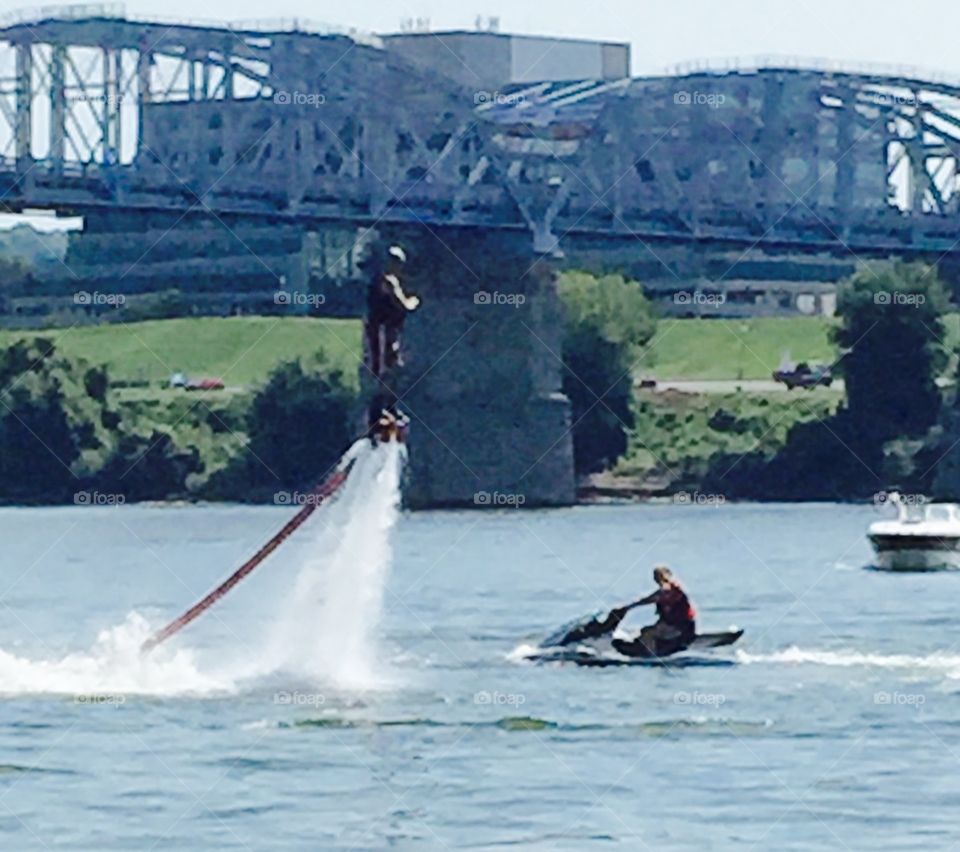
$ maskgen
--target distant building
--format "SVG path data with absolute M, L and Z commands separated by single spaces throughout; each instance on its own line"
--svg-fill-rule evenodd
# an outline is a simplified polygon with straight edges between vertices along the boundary
M 543 36 L 528 36 L 486 31 L 459 30 L 436 32 L 404 32 L 382 36 L 384 47 L 411 61 L 441 73 L 468 88 L 493 93 L 504 87 L 533 83 L 581 80 L 616 80 L 630 76 L 630 44 Z

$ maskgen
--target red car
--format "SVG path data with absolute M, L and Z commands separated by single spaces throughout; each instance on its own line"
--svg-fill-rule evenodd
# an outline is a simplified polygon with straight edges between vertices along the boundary
M 223 390 L 225 386 L 222 380 L 214 378 L 203 378 L 188 382 L 185 386 L 186 391 L 196 391 Z

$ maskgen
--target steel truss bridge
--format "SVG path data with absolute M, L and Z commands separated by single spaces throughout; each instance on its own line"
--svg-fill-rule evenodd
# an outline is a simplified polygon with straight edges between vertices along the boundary
M 478 106 L 476 94 L 394 55 L 374 37 L 296 22 L 220 24 L 134 20 L 117 7 L 82 6 L 34 10 L 0 22 L 0 206 L 7 211 L 50 210 L 62 215 L 95 215 L 100 212 L 203 211 L 302 223 L 408 224 L 531 230 L 538 250 L 551 250 L 565 237 L 719 242 L 864 252 L 953 252 L 960 233 L 960 84 L 880 69 L 845 70 L 774 61 L 723 69 L 693 67 L 677 73 L 612 82 L 580 81 L 513 88 Z

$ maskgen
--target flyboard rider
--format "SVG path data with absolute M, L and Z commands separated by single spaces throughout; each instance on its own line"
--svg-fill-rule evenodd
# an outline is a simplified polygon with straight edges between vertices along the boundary
M 420 306 L 419 298 L 404 291 L 401 278 L 407 258 L 405 251 L 400 246 L 394 245 L 388 249 L 383 268 L 375 270 L 367 291 L 367 304 L 366 331 L 370 370 L 379 379 L 386 371 L 403 366 L 401 346 L 401 337 L 405 320 L 408 314 Z
M 420 298 L 404 291 L 401 279 L 407 259 L 406 253 L 400 245 L 391 245 L 382 262 L 376 263 L 367 289 L 367 314 L 365 322 L 365 333 L 367 345 L 368 366 L 371 372 L 380 382 L 382 390 L 375 395 L 368 410 L 368 436 L 372 442 L 404 441 L 409 420 L 397 407 L 395 394 L 384 385 L 384 375 L 403 365 L 401 342 L 403 328 L 407 315 L 420 307 Z

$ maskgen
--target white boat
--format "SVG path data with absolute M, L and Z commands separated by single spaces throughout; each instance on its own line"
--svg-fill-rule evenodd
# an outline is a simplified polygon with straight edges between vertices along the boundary
M 898 508 L 898 519 L 874 522 L 869 529 L 868 536 L 876 554 L 876 567 L 883 570 L 898 571 L 920 571 L 960 569 L 960 505 L 945 503 L 915 503 L 904 501 L 898 494 L 891 494 L 887 501 Z

